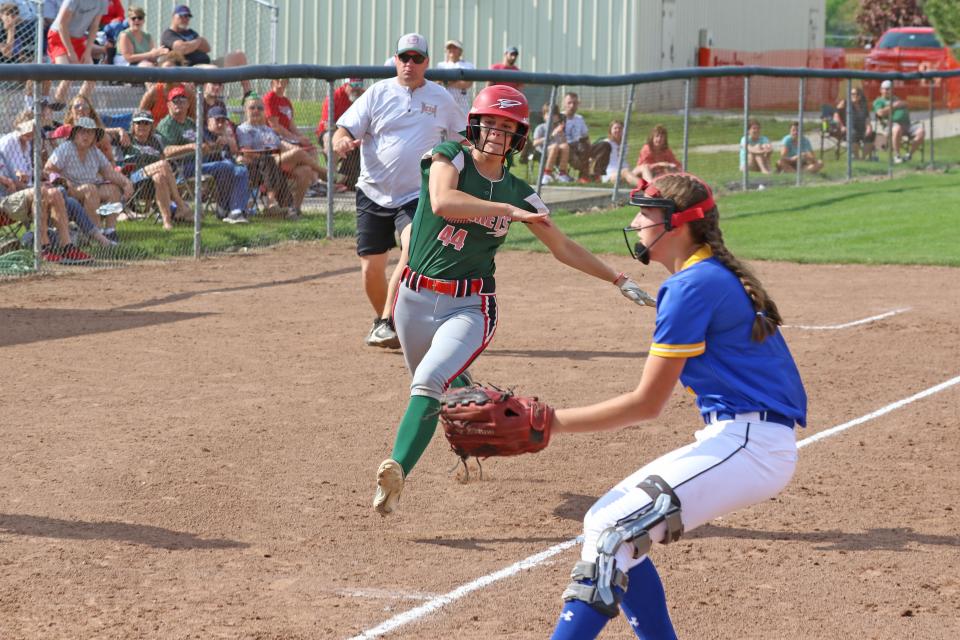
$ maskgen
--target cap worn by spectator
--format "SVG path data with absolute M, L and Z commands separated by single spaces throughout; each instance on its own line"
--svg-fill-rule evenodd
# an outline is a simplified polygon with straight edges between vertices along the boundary
M 347 83 L 351 86 L 356 87 L 362 87 L 364 83 L 363 78 L 355 77 L 351 77 L 347 79 Z
M 893 85 L 891 80 L 884 80 L 881 84 L 881 89 L 892 89 Z
M 152 114 L 148 111 L 141 110 L 134 113 L 132 117 L 132 122 L 146 122 L 153 123 L 154 121 Z
M 54 140 L 61 139 L 69 137 L 72 130 L 72 126 L 68 124 L 62 124 L 47 135 L 48 139 Z
M 103 133 L 102 129 L 100 129 L 92 118 L 88 117 L 81 117 L 76 119 L 69 134 L 70 138 L 73 138 L 77 131 L 86 129 L 87 130 L 92 130 L 96 132 L 96 137 L 98 140 L 102 137 Z
M 509 46 L 504 50 L 504 54 L 514 54 L 519 55 L 519 51 L 517 47 L 515 46 Z
M 17 132 L 21 135 L 32 134 L 35 128 L 35 123 L 33 119 L 27 120 L 18 124 L 16 128 Z
M 398 55 L 412 51 L 428 57 L 428 48 L 426 39 L 421 35 L 417 33 L 412 33 L 401 36 L 398 41 L 396 54 Z
M 173 12 L 174 15 L 186 16 L 187 17 L 192 18 L 192 14 L 190 8 L 186 5 L 177 5 Z
M 188 97 L 186 90 L 181 86 L 174 87 L 168 94 L 167 97 L 167 101 L 172 101 L 179 97 Z
M 445 44 L 445 48 L 448 48 L 452 46 L 457 48 L 463 51 L 464 49 L 462 42 L 456 39 L 449 39 Z
M 207 118 L 228 118 L 226 110 L 222 106 L 216 105 L 208 109 L 207 114 Z

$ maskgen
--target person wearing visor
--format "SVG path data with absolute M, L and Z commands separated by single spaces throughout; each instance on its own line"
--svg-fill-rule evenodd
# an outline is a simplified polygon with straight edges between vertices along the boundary
M 402 273 L 393 315 L 407 367 L 412 373 L 409 404 L 397 431 L 392 456 L 380 463 L 373 506 L 383 517 L 395 510 L 405 480 L 431 440 L 437 426 L 441 395 L 451 386 L 458 387 L 471 384 L 466 369 L 491 342 L 499 320 L 495 287 L 495 255 L 505 240 L 512 222 L 524 222 L 535 236 L 548 247 L 558 261 L 614 285 L 633 303 L 653 305 L 653 301 L 639 286 L 562 233 L 550 220 L 548 209 L 535 191 L 506 168 L 506 157 L 523 150 L 529 126 L 529 107 L 524 95 L 511 87 L 497 85 L 483 89 L 474 100 L 467 119 L 466 136 L 473 146 L 468 150 L 452 140 L 438 145 L 420 162 L 421 186 L 419 204 L 411 226 L 409 260 Z
M 552 638 L 557 640 L 594 638 L 622 608 L 638 638 L 676 639 L 659 574 L 647 554 L 653 542 L 666 544 L 713 519 L 774 497 L 788 484 L 798 457 L 793 427 L 806 425 L 806 395 L 799 373 L 781 332 L 782 318 L 772 298 L 751 270 L 733 255 L 725 245 L 719 225 L 719 212 L 709 187 L 693 174 L 665 174 L 631 192 L 630 203 L 641 208 L 625 233 L 631 254 L 643 263 L 658 262 L 670 273 L 657 294 L 657 315 L 652 342 L 637 388 L 591 406 L 556 410 L 552 433 L 611 431 L 657 418 L 673 394 L 678 381 L 695 396 L 698 413 L 695 441 L 645 465 L 621 481 L 590 508 L 585 517 L 583 549 L 562 597 L 565 602 Z

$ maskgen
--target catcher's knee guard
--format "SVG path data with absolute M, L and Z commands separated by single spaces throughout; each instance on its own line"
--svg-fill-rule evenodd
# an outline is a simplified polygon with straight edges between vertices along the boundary
M 584 602 L 607 617 L 612 618 L 616 617 L 619 612 L 620 593 L 614 592 L 615 601 L 608 604 L 601 599 L 596 585 L 598 572 L 596 563 L 584 561 L 579 561 L 575 565 L 571 575 L 572 581 L 562 595 L 563 601 L 579 600 Z M 628 581 L 627 576 L 621 571 L 617 570 L 613 579 L 613 585 L 620 587 L 622 591 L 626 590 Z
M 621 520 L 615 525 L 604 530 L 597 541 L 598 554 L 596 588 L 603 603 L 608 606 L 617 606 L 618 596 L 612 589 L 617 583 L 617 575 L 624 575 L 616 567 L 615 555 L 623 543 L 630 542 L 634 545 L 634 559 L 649 552 L 652 543 L 649 533 L 658 523 L 665 522 L 667 529 L 663 540 L 664 544 L 676 541 L 682 536 L 683 527 L 680 515 L 680 501 L 671 487 L 660 476 L 649 476 L 637 486 L 652 497 L 653 502 L 637 513 Z

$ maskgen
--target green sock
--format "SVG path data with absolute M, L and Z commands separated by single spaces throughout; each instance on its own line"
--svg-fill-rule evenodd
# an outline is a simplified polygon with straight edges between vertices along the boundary
M 405 478 L 409 474 L 428 446 L 438 424 L 440 404 L 438 400 L 425 396 L 411 396 L 406 412 L 399 426 L 395 441 L 392 458 L 398 462 L 403 469 Z

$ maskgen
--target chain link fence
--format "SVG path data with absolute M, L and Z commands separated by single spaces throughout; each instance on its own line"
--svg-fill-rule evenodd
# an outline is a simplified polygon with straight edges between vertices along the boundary
M 314 239 L 354 233 L 354 187 L 359 169 L 359 158 L 333 159 L 324 136 L 330 115 L 323 104 L 333 90 L 335 119 L 370 83 L 393 74 L 388 67 L 248 67 L 241 69 L 145 69 L 11 64 L 0 67 L 0 273 L 115 265 L 143 259 L 167 259 L 233 251 L 290 240 Z M 473 94 L 489 80 L 517 79 L 530 103 L 532 136 L 510 169 L 533 185 L 581 189 L 585 197 L 620 199 L 641 180 L 681 168 L 699 174 L 717 189 L 732 191 L 827 183 L 946 168 L 960 162 L 960 115 L 937 107 L 938 77 L 916 78 L 893 73 L 893 89 L 880 91 L 876 74 L 812 78 L 818 71 L 714 68 L 701 78 L 699 70 L 610 78 L 552 76 L 514 72 L 429 72 L 432 80 L 470 80 Z M 69 79 L 64 105 L 42 97 L 44 82 Z M 81 80 L 97 80 L 89 94 L 83 93 Z

